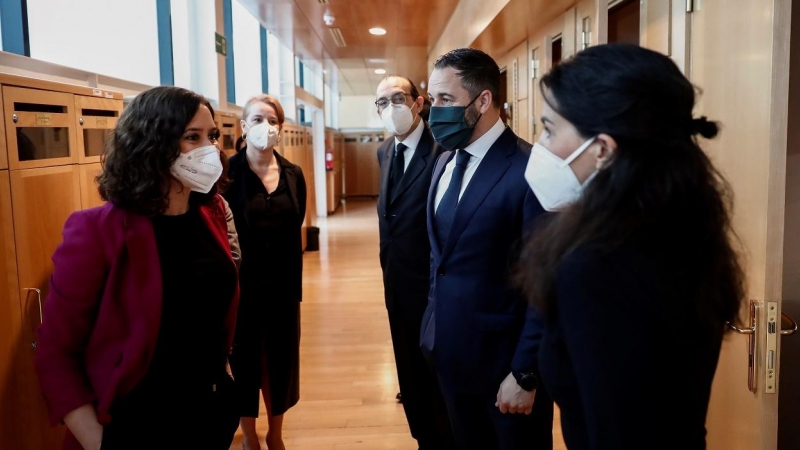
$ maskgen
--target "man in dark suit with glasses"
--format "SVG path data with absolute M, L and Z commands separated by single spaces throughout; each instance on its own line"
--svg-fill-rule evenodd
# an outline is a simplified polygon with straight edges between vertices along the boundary
M 402 401 L 412 436 L 418 441 L 420 450 L 432 449 L 445 450 L 454 448 L 451 428 L 435 374 L 418 346 L 422 317 L 427 304 L 430 268 L 430 246 L 427 233 L 426 216 L 426 201 L 434 164 L 440 152 L 425 122 L 420 116 L 424 102 L 416 87 L 409 79 L 399 76 L 388 76 L 378 85 L 376 107 L 386 128 L 393 136 L 380 146 L 377 155 L 381 169 L 380 191 L 377 208 L 379 219 L 380 241 L 380 259 L 383 272 L 386 305 L 388 313 Z

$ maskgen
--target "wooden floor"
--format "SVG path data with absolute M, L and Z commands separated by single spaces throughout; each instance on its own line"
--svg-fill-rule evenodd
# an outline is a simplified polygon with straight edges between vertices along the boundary
M 388 323 L 383 298 L 381 273 L 378 256 L 378 234 L 377 217 L 374 200 L 350 200 L 327 219 L 320 219 L 320 251 L 306 253 L 304 261 L 304 300 L 302 306 L 301 369 L 300 403 L 285 414 L 284 439 L 287 450 L 389 450 L 417 450 L 416 441 L 410 436 L 402 406 L 394 400 L 398 389 Z M 267 450 L 263 440 L 268 428 L 263 402 L 257 425 L 263 450 Z M 555 450 L 565 450 L 558 421 L 554 426 Z M 242 449 L 241 435 L 238 430 L 231 449 Z

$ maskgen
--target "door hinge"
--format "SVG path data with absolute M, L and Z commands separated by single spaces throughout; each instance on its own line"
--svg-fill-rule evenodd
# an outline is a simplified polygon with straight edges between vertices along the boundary
M 687 13 L 691 13 L 694 12 L 694 0 L 686 0 L 686 11 Z

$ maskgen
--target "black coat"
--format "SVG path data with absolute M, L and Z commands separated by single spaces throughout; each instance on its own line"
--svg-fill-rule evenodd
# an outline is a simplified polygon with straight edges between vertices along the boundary
M 302 297 L 302 268 L 303 270 L 301 227 L 305 217 L 307 198 L 306 184 L 301 168 L 285 159 L 276 151 L 275 156 L 284 174 L 291 199 L 296 209 L 298 222 L 297 227 L 297 233 L 292 236 L 294 251 L 286 255 L 281 255 L 287 265 L 294 268 L 291 272 L 291 276 L 286 281 L 290 295 L 300 301 Z M 247 271 L 248 259 L 247 253 L 252 251 L 251 232 L 245 212 L 248 199 L 248 194 L 243 174 L 248 167 L 246 152 L 242 151 L 230 158 L 228 175 L 231 181 L 230 185 L 223 196 L 228 202 L 233 213 L 234 221 L 240 242 L 242 257 L 242 272 Z M 247 280 L 242 278 L 242 289 L 246 288 Z
M 380 245 L 380 259 L 383 272 L 386 307 L 390 313 L 400 313 L 411 319 L 420 320 L 427 304 L 428 293 L 430 284 L 430 248 L 426 225 L 426 202 L 432 174 L 436 159 L 441 152 L 440 147 L 435 142 L 428 127 L 425 123 L 423 133 L 402 179 L 402 183 L 392 199 L 388 199 L 388 186 L 391 164 L 395 151 L 395 138 L 388 139 L 378 148 L 377 155 L 381 170 L 380 191 L 377 206 L 379 221 Z

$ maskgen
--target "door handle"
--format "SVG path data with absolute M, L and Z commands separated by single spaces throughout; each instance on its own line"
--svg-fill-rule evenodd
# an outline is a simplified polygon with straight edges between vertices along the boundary
M 41 294 L 41 290 L 37 288 L 23 288 L 26 292 L 26 306 L 27 304 L 28 295 L 31 291 L 36 292 L 37 296 L 39 317 L 39 324 L 41 325 L 43 321 L 43 312 Z M 31 341 L 31 348 L 36 351 L 37 346 L 37 342 L 35 339 Z M 34 334 L 35 337 L 35 331 Z
M 792 335 L 796 333 L 798 329 L 798 324 L 791 317 L 784 313 L 782 313 L 781 318 L 781 329 L 780 334 L 783 336 L 787 336 Z
M 749 328 L 741 328 L 732 323 L 728 322 L 728 327 L 737 333 L 748 335 L 748 391 L 756 393 L 756 366 L 755 362 L 756 350 L 756 341 L 758 329 L 757 311 L 759 303 L 755 300 L 750 300 L 749 317 Z

